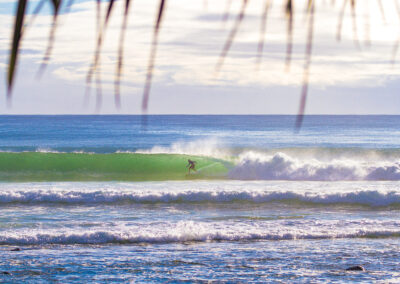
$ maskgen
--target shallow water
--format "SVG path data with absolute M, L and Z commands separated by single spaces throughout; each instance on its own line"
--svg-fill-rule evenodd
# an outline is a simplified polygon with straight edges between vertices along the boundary
M 400 215 L 398 190 L 399 182 L 347 182 L 207 181 L 169 182 L 119 183 L 3 183 L 0 217 L 0 248 L 3 254 L 0 269 L 13 274 L 1 276 L 3 280 L 19 282 L 29 280 L 37 281 L 84 282 L 131 281 L 146 282 L 222 280 L 252 282 L 277 281 L 281 282 L 338 281 L 354 282 L 397 279 L 400 253 Z M 368 272 L 348 272 L 343 269 L 353 265 L 364 265 Z M 23 249 L 16 252 L 10 250 L 16 247 Z
M 398 239 L 390 238 L 389 239 L 311 240 L 212 242 L 198 243 L 193 242 L 164 244 L 112 245 L 101 246 L 91 245 L 36 246 L 28 247 L 19 252 L 9 252 L 7 245 L 0 248 L 4 260 L 0 265 L 1 270 L 11 271 L 12 275 L 0 275 L 1 281 L 19 283 L 23 281 L 40 282 L 40 281 L 77 283 L 88 282 L 94 283 L 107 282 L 166 282 L 220 281 L 261 283 L 270 282 L 280 283 L 341 282 L 351 283 L 368 282 L 395 283 L 399 279 L 398 262 L 400 249 Z M 367 268 L 366 272 L 345 271 L 344 268 L 359 263 Z

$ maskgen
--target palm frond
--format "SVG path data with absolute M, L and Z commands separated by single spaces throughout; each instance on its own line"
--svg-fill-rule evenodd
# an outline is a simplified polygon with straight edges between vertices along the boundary
M 158 43 L 158 37 L 165 8 L 166 2 L 166 0 L 160 0 L 158 12 L 154 28 L 151 48 L 147 70 L 145 85 L 143 94 L 142 99 L 142 113 L 145 114 L 147 113 L 149 96 L 152 80 L 154 66 Z
M 348 2 L 348 0 L 344 0 L 343 3 L 339 16 L 339 20 L 337 28 L 337 33 L 336 37 L 339 42 L 341 39 L 341 35 L 343 22 L 345 10 Z
M 53 0 L 51 1 L 53 8 L 53 18 L 52 25 L 49 36 L 48 41 L 48 45 L 45 54 L 43 58 L 36 77 L 40 78 L 44 71 L 50 59 L 51 54 L 53 47 L 57 25 L 57 21 L 59 12 L 59 9 L 61 5 L 61 0 Z
M 365 31 L 365 40 L 364 38 L 365 45 L 369 46 L 371 45 L 370 32 L 371 34 L 370 16 L 369 4 L 369 0 L 367 1 L 365 1 L 365 8 L 366 12 L 365 21 L 364 27 Z
M 264 46 L 265 37 L 267 21 L 267 16 L 271 6 L 272 2 L 272 0 L 265 0 L 265 5 L 261 18 L 260 32 L 260 36 L 257 50 L 256 65 L 256 70 L 259 70 L 262 58 Z
M 40 12 L 44 5 L 46 1 L 47 0 L 40 0 L 35 7 L 35 8 L 32 13 L 32 16 L 30 18 L 28 23 L 24 25 L 24 27 L 22 33 L 26 33 L 27 28 L 33 26 L 33 24 L 37 16 Z
M 22 35 L 22 31 L 27 3 L 27 0 L 18 0 L 18 6 L 16 14 L 14 28 L 13 37 L 11 49 L 8 66 L 7 85 L 7 99 L 10 104 L 11 94 L 13 85 L 19 50 L 20 42 Z
M 359 50 L 360 48 L 360 46 L 358 38 L 358 33 L 356 17 L 356 2 L 355 0 L 351 0 L 351 15 L 352 19 L 353 33 L 353 40 L 355 45 Z
M 97 108 L 101 103 L 101 80 L 99 80 L 100 73 L 98 69 L 100 68 L 100 54 L 105 32 L 113 9 L 115 0 L 109 0 L 106 13 L 104 20 L 103 25 L 101 25 L 100 16 L 100 1 L 97 2 L 97 28 L 98 30 L 96 47 L 93 60 L 90 67 L 86 77 L 86 96 L 88 96 L 90 92 L 92 78 L 94 73 L 97 77 L 97 84 L 96 82 L 97 90 L 96 102 Z
M 287 22 L 287 41 L 286 54 L 286 58 L 285 62 L 286 70 L 289 70 L 290 68 L 293 40 L 293 15 L 294 13 L 293 8 L 293 4 L 292 0 L 287 0 L 285 11 Z
M 116 77 L 114 81 L 115 87 L 115 104 L 117 108 L 120 108 L 120 87 L 121 77 L 123 65 L 123 56 L 124 44 L 125 36 L 127 25 L 128 18 L 130 5 L 131 1 L 129 0 L 125 0 L 125 6 L 124 10 L 123 21 L 121 27 L 119 44 L 118 55 L 118 61 L 117 66 Z
M 234 25 L 231 31 L 230 32 L 222 50 L 215 68 L 216 74 L 218 74 L 223 65 L 225 58 L 227 55 L 233 42 L 237 32 L 245 15 L 245 11 L 247 6 L 248 0 L 243 0 L 240 12 L 237 17 Z
M 296 123 L 295 127 L 296 131 L 299 131 L 302 125 L 303 120 L 305 111 L 309 82 L 309 76 L 312 50 L 313 42 L 314 19 L 315 1 L 313 0 L 308 0 L 308 31 L 306 47 L 306 51 L 304 68 L 303 73 L 303 82 L 301 92 L 301 96 L 298 114 L 296 119 Z

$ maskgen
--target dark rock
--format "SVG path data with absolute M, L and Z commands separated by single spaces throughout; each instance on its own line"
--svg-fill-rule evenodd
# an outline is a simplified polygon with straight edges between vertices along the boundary
M 1 272 L 1 274 L 6 275 L 11 275 L 11 273 L 6 271 L 2 271 L 4 272 Z
M 17 247 L 17 248 L 12 249 L 9 251 L 21 251 L 21 249 Z
M 353 266 L 346 269 L 346 271 L 365 271 L 365 268 L 363 266 L 357 265 L 358 266 Z

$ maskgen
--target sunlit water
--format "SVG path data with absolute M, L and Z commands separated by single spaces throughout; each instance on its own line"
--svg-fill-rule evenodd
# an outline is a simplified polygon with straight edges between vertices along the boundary
M 323 116 L 307 117 L 300 135 L 293 132 L 294 117 L 288 116 L 160 116 L 150 117 L 147 131 L 143 132 L 140 117 L 118 116 L 94 116 L 24 117 L 8 116 L 0 119 L 0 178 L 0 272 L 9 272 L 0 276 L 0 282 L 54 282 L 67 283 L 208 281 L 297 283 L 334 282 L 375 282 L 390 283 L 399 281 L 400 238 L 400 133 L 396 128 L 400 122 L 400 117 L 393 116 L 357 117 Z M 187 175 L 186 160 L 190 156 L 198 161 L 198 173 Z M 170 167 L 161 175 L 151 175 L 152 170 L 163 171 L 165 155 L 170 155 Z M 347 266 L 364 265 L 366 272 L 346 271 Z M 153 168 L 142 162 L 140 155 L 145 155 Z

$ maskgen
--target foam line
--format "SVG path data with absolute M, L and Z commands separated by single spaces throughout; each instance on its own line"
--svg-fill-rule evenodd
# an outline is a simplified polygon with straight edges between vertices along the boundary
M 16 230 L 0 233 L 0 245 L 32 245 L 55 244 L 110 244 L 114 243 L 121 244 L 150 243 L 190 242 L 227 241 L 270 240 L 322 239 L 353 238 L 375 238 L 400 237 L 399 223 L 394 221 L 380 224 L 373 222 L 362 224 L 353 224 L 349 222 L 343 225 L 341 221 L 329 222 L 325 225 L 322 221 L 293 226 L 292 221 L 270 223 L 266 222 L 261 226 L 242 224 L 232 224 L 208 223 L 188 221 L 183 221 L 176 223 L 159 223 L 152 225 L 143 224 L 139 227 L 135 226 L 108 230 L 104 228 L 85 231 L 75 229 L 63 230 L 51 230 L 43 231 L 34 229 L 26 230 Z
M 390 191 L 384 192 L 376 190 L 357 190 L 349 192 L 316 192 L 289 190 L 212 190 L 192 190 L 174 191 L 170 190 L 162 191 L 140 190 L 128 191 L 106 190 L 102 191 L 70 190 L 30 190 L 4 191 L 0 192 L 0 205 L 17 204 L 71 204 L 104 204 L 127 203 L 196 203 L 200 202 L 215 203 L 248 202 L 253 203 L 284 202 L 293 202 L 316 204 L 335 204 L 340 203 L 347 204 L 375 206 L 391 206 L 400 204 L 400 191 Z

